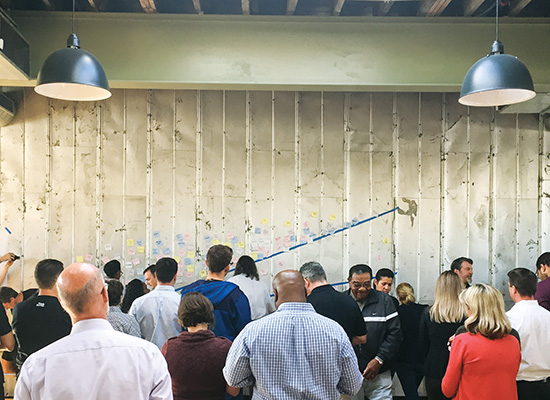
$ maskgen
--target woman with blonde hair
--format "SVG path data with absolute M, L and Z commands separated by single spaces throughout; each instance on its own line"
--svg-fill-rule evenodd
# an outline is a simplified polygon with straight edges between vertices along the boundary
M 419 340 L 422 353 L 426 356 L 424 367 L 426 390 L 428 400 L 442 400 L 446 399 L 441 390 L 441 382 L 445 373 L 449 359 L 448 340 L 464 322 L 465 318 L 463 306 L 458 299 L 465 286 L 459 276 L 452 271 L 445 271 L 437 279 L 435 290 L 435 300 L 433 305 L 423 313 L 420 324 Z
M 396 295 L 400 303 L 398 310 L 403 340 L 396 358 L 396 371 L 402 386 L 406 400 L 419 400 L 418 388 L 424 376 L 423 369 L 423 363 L 424 357 L 419 348 L 419 328 L 421 317 L 427 306 L 416 303 L 416 300 L 413 287 L 409 283 L 403 282 L 398 285 L 396 289 Z
M 471 287 L 460 295 L 460 300 L 466 309 L 468 317 L 464 324 L 468 333 L 457 335 L 452 342 L 450 357 L 446 373 L 442 381 L 442 392 L 447 396 L 457 400 L 465 400 L 469 399 L 484 400 L 496 399 L 503 400 L 517 400 L 516 377 L 521 360 L 521 352 L 518 340 L 510 334 L 512 330 L 510 323 L 505 314 L 504 303 L 502 294 L 492 286 L 484 284 L 478 284 Z

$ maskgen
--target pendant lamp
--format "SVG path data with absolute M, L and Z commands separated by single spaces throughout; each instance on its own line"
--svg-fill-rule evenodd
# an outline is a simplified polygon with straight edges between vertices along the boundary
M 75 0 L 73 0 L 72 28 L 73 32 L 67 39 L 67 47 L 56 51 L 48 56 L 38 74 L 35 91 L 39 94 L 50 98 L 73 101 L 97 101 L 109 98 L 111 94 L 108 81 L 103 68 L 97 58 L 87 51 L 80 49 L 80 41 L 74 32 L 75 10 Z
M 492 45 L 490 54 L 479 60 L 470 68 L 465 77 L 462 86 L 459 101 L 463 105 L 479 107 L 490 106 L 501 106 L 523 102 L 535 97 L 533 81 L 528 69 L 518 58 L 504 53 L 504 46 L 498 39 L 498 0 L 496 0 L 496 39 Z

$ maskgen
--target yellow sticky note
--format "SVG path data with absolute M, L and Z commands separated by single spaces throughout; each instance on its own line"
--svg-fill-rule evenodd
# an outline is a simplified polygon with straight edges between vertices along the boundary
M 174 256 L 174 260 L 178 263 L 180 262 L 180 257 L 178 256 Z
M 139 253 L 144 253 L 145 251 L 144 247 L 142 246 L 138 246 L 137 251 Z
M 390 241 L 388 238 L 384 238 L 383 241 L 384 244 L 387 245 L 391 242 Z
M 193 272 L 194 270 L 194 266 L 192 265 L 188 265 L 187 268 L 187 272 Z
M 268 218 L 262 218 L 261 222 L 263 225 L 267 225 L 268 223 Z
M 240 248 L 244 248 L 244 241 L 239 241 L 238 243 L 238 247 Z
M 76 262 L 79 263 L 83 263 L 84 261 L 84 257 L 82 256 L 77 256 L 76 258 Z
M 224 245 L 224 246 L 231 247 L 231 244 L 229 242 L 225 242 Z
M 291 225 L 291 221 L 286 220 L 284 226 L 287 227 L 291 227 L 292 223 Z
M 256 252 L 252 252 L 250 255 L 251 258 L 255 260 L 258 258 L 258 253 Z
M 195 252 L 193 251 L 188 251 L 187 256 L 187 258 L 194 258 L 195 256 Z
M 336 215 L 334 214 L 330 214 L 329 218 L 331 221 L 335 221 L 336 219 Z
M 213 242 L 214 245 L 219 245 L 220 243 L 221 242 L 217 239 L 214 239 Z
M 311 215 L 313 218 L 317 218 L 318 217 L 318 213 L 317 211 L 313 211 L 312 210 Z
M 132 239 L 128 239 L 127 242 L 127 246 L 134 246 L 134 240 Z
M 206 278 L 207 274 L 208 273 L 204 270 L 201 270 L 200 273 L 200 277 L 202 278 Z

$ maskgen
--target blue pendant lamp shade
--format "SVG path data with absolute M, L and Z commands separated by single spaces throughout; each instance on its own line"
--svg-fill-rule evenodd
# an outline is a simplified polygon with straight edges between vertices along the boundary
M 528 69 L 520 60 L 513 56 L 504 53 L 504 45 L 496 39 L 492 46 L 490 54 L 476 62 L 468 71 L 463 82 L 459 102 L 464 105 L 480 107 L 487 106 L 501 106 L 523 102 L 535 97 L 533 81 Z
M 41 95 L 56 99 L 75 101 L 95 101 L 107 99 L 111 96 L 109 85 L 105 72 L 99 61 L 90 53 L 81 49 L 78 37 L 73 32 L 67 40 L 67 47 L 56 51 L 49 55 L 38 74 L 36 92 Z

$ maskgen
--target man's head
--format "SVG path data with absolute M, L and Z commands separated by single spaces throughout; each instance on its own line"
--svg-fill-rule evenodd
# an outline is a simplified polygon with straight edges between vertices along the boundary
M 217 274 L 229 271 L 231 260 L 232 260 L 233 252 L 231 248 L 227 246 L 221 244 L 210 247 L 207 253 L 206 263 L 208 268 L 210 272 Z
M 156 265 L 153 264 L 146 268 L 143 273 L 145 280 L 146 284 L 153 289 L 157 286 L 158 282 L 157 283 L 156 272 Z
M 381 291 L 387 294 L 390 292 L 393 284 L 394 272 L 387 268 L 382 268 L 377 271 L 375 278 L 373 282 L 373 286 L 376 290 Z
M 14 308 L 16 304 L 20 303 L 23 299 L 23 294 L 14 290 L 13 288 L 9 287 L 0 287 L 0 300 L 6 310 Z
M 108 307 L 108 296 L 101 272 L 98 268 L 92 265 L 83 263 L 77 263 L 69 266 L 62 272 L 57 281 L 57 287 L 59 294 L 61 303 L 71 317 L 73 323 L 86 319 L 99 318 L 106 319 Z
M 124 288 L 122 283 L 118 280 L 114 279 L 107 279 L 105 282 L 107 286 L 108 295 L 109 301 L 109 306 L 117 306 L 120 304 Z
M 38 262 L 35 269 L 34 276 L 39 289 L 54 289 L 57 280 L 59 276 L 63 271 L 63 265 L 60 261 L 53 259 L 45 259 Z
M 454 260 L 451 264 L 451 270 L 458 275 L 465 284 L 470 283 L 473 275 L 473 260 L 465 257 L 461 257 Z
M 320 263 L 314 261 L 310 261 L 302 265 L 299 271 L 302 275 L 304 279 L 307 293 L 309 295 L 314 288 L 323 285 L 327 284 L 327 279 L 326 274 L 323 268 Z
M 543 280 L 547 279 L 550 275 L 550 252 L 546 252 L 542 254 L 541 254 L 537 260 L 536 265 L 537 273 L 540 279 Z
M 165 257 L 158 260 L 156 264 L 156 277 L 159 284 L 169 285 L 173 285 L 175 282 L 177 271 L 177 262 L 173 258 Z
M 120 279 L 121 275 L 122 275 L 120 262 L 117 260 L 112 260 L 108 262 L 107 262 L 104 267 L 104 271 L 107 277 L 107 278 L 114 279 Z
M 288 302 L 306 302 L 306 292 L 304 280 L 300 272 L 293 270 L 285 270 L 278 273 L 273 280 L 273 287 L 275 300 L 275 304 L 277 308 L 283 303 Z
M 518 302 L 522 300 L 533 300 L 536 291 L 537 279 L 536 275 L 531 271 L 525 268 L 516 268 L 508 272 L 509 284 L 509 292 L 511 297 L 514 302 Z
M 349 273 L 348 280 L 349 286 L 353 296 L 357 300 L 363 301 L 368 298 L 371 288 L 372 273 L 372 269 L 368 265 L 364 264 L 356 264 L 350 268 Z

